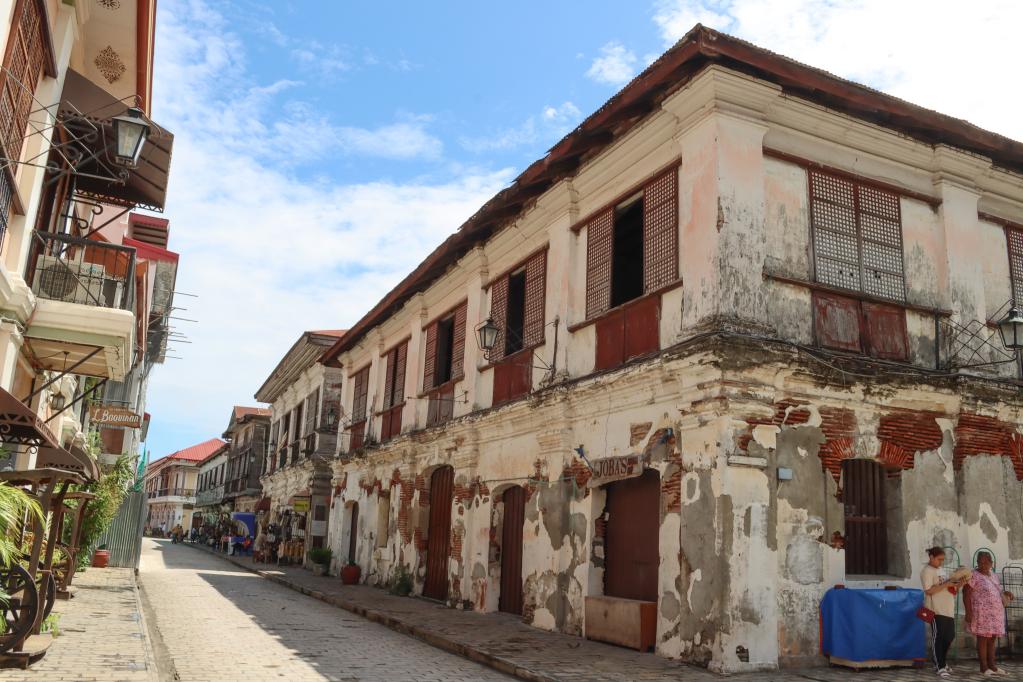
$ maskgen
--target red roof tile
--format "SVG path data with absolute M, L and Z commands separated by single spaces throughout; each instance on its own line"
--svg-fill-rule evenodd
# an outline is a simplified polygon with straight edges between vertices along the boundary
M 201 461 L 207 458 L 211 454 L 227 443 L 219 438 L 214 438 L 175 452 L 167 456 L 166 459 L 176 459 L 190 461 Z
M 270 409 L 256 407 L 234 406 L 234 419 L 239 420 L 247 416 L 253 415 L 256 416 L 263 416 L 270 417 L 271 413 Z
M 315 330 L 308 332 L 312 334 L 331 336 L 340 338 L 346 334 L 348 330 L 344 329 L 339 329 L 337 330 Z

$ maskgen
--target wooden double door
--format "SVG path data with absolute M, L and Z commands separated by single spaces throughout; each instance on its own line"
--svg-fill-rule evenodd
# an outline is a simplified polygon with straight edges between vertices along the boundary
M 445 466 L 434 471 L 430 481 L 429 520 L 427 540 L 426 574 L 423 595 L 428 598 L 446 601 L 448 590 L 448 563 L 450 548 L 452 494 L 454 473 L 451 467 Z
M 523 595 L 522 572 L 524 514 L 526 493 L 522 486 L 514 486 L 504 491 L 502 496 L 503 504 L 503 513 L 501 547 L 501 579 L 499 601 L 499 611 L 521 615 L 523 608 Z
M 604 586 L 605 596 L 656 602 L 658 598 L 660 501 L 660 480 L 658 471 L 647 469 L 641 476 L 611 483 L 607 487 L 606 511 L 607 515 Z

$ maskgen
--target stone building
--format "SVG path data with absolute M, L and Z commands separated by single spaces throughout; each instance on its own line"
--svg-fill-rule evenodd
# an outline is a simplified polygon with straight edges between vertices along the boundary
M 327 368 L 318 361 L 321 355 L 343 336 L 344 330 L 305 331 L 279 363 L 254 396 L 258 401 L 271 404 L 269 443 L 260 478 L 264 496 L 270 500 L 266 520 L 280 525 L 285 539 L 302 539 L 306 549 L 325 546 L 332 474 L 330 463 L 336 452 L 337 429 L 340 413 L 341 370 Z
M 415 592 L 461 608 L 514 612 L 535 627 L 631 643 L 642 633 L 606 621 L 597 605 L 634 600 L 656 605 L 655 652 L 729 672 L 818 663 L 818 603 L 833 584 L 916 586 L 926 547 L 939 543 L 966 565 L 980 547 L 994 550 L 999 567 L 1023 561 L 1021 396 L 1018 360 L 998 339 L 992 326 L 1023 293 L 1023 145 L 698 26 L 471 217 L 331 348 L 321 360 L 345 373 L 329 541 L 340 561 L 356 561 L 369 582 L 386 583 L 402 565 L 412 573 Z M 477 332 L 490 330 L 497 340 L 478 343 Z
M 234 406 L 229 425 L 222 437 L 230 443 L 227 461 L 224 500 L 228 502 L 232 511 L 253 512 L 262 495 L 262 489 L 260 479 L 265 458 L 270 417 L 270 410 L 264 408 L 252 407 Z
M 149 463 L 144 474 L 144 489 L 147 494 L 147 524 L 154 528 L 162 528 L 168 532 L 179 522 L 186 530 L 192 526 L 196 505 L 196 490 L 201 463 L 226 445 L 224 441 L 214 438 L 178 451 Z
M 222 512 L 229 510 L 225 503 L 225 481 L 228 465 L 228 454 L 230 450 L 230 444 L 226 443 L 198 463 L 198 472 L 196 480 L 196 491 L 195 512 L 202 522 L 208 522 L 212 523 L 219 519 Z

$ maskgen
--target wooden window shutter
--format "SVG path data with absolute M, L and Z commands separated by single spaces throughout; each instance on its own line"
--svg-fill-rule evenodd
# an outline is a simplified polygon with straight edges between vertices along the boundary
M 357 422 L 365 420 L 367 412 L 368 392 L 369 366 L 354 375 L 354 395 L 352 421 Z
M 491 291 L 491 318 L 497 326 L 499 330 L 491 355 L 491 360 L 497 360 L 503 358 L 505 354 L 505 328 L 507 324 L 507 315 L 509 276 L 505 276 L 493 284 Z
M 393 405 L 392 398 L 394 391 L 394 382 L 395 358 L 397 349 L 393 349 L 386 354 L 386 363 L 383 407 L 388 408 Z
M 614 207 L 609 207 L 594 217 L 586 224 L 587 248 L 586 317 L 593 318 L 605 312 L 610 308 L 611 294 L 611 278 L 614 226 Z
M 677 186 L 678 171 L 674 168 L 644 186 L 643 205 L 643 227 L 644 291 L 649 294 L 676 281 L 678 277 L 678 209 Z
M 395 369 L 393 381 L 392 406 L 404 402 L 405 398 L 404 392 L 407 358 L 408 340 L 399 346 L 395 351 Z
M 532 257 L 526 265 L 525 298 L 525 310 L 523 332 L 523 346 L 527 348 L 539 345 L 544 342 L 545 320 L 545 288 L 547 253 L 546 249 Z
M 434 379 L 436 363 L 437 331 L 437 322 L 429 324 L 426 330 L 423 384 L 423 389 L 428 390 L 434 387 Z
M 467 311 L 467 303 L 463 303 L 455 312 L 454 319 L 453 342 L 453 346 L 451 366 L 451 376 L 453 380 L 464 378 L 464 356 L 466 333 Z
M 1010 271 L 1012 290 L 1012 294 L 1014 302 L 1017 306 L 1023 304 L 1023 231 L 1012 229 L 1006 229 L 1006 234 L 1008 246 Z
M 404 401 L 404 384 L 408 342 L 407 341 L 392 349 L 387 355 L 387 366 L 384 393 L 384 407 L 390 408 Z
M 39 4 L 36 0 L 23 0 L 17 3 L 21 16 L 14 16 L 5 61 L 6 72 L 0 73 L 3 83 L 0 93 L 0 138 L 5 156 L 10 159 L 20 159 L 29 116 L 32 109 L 33 95 L 44 68 L 43 24 Z

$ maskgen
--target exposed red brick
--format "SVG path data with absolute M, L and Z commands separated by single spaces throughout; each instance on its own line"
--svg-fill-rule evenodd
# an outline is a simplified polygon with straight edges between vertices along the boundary
M 819 455 L 823 468 L 831 473 L 837 482 L 841 481 L 842 461 L 846 459 L 853 458 L 855 454 L 852 445 L 852 439 L 850 436 L 827 441 L 819 450 Z
M 630 447 L 634 447 L 642 442 L 652 427 L 652 422 L 643 422 L 645 423 L 633 424 L 630 427 Z
M 955 444 L 953 462 L 955 469 L 960 469 L 966 457 L 984 455 L 1008 457 L 1012 463 L 1018 480 L 1023 480 L 1023 444 L 1015 426 L 992 417 L 966 412 L 961 412 L 955 430 Z
M 929 411 L 898 410 L 881 417 L 877 435 L 882 444 L 877 458 L 884 462 L 890 470 L 911 469 L 914 465 L 915 453 L 937 449 L 942 444 L 943 434 L 935 419 L 945 416 L 940 412 Z
M 675 464 L 673 473 L 666 478 L 662 479 L 661 486 L 662 497 L 665 507 L 665 512 L 669 513 L 681 511 L 681 482 L 683 475 L 683 469 L 679 466 Z
M 571 464 L 563 469 L 561 479 L 566 481 L 574 479 L 576 486 L 585 491 L 584 496 L 589 495 L 589 490 L 586 485 L 592 476 L 592 472 L 589 467 L 579 458 L 573 458 Z

